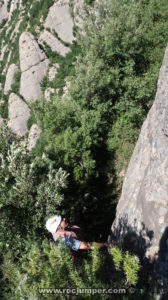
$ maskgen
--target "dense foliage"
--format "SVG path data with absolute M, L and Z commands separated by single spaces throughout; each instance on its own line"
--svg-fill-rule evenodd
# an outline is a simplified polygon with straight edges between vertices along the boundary
M 109 226 L 114 212 L 114 203 L 120 193 L 122 179 L 126 169 L 143 121 L 154 100 L 158 74 L 167 40 L 168 16 L 167 10 L 168 6 L 165 0 L 157 1 L 153 0 L 147 1 L 123 1 L 108 1 L 95 4 L 94 8 L 88 7 L 85 12 L 87 21 L 85 25 L 85 34 L 79 35 L 77 40 L 81 51 L 75 64 L 75 70 L 67 76 L 61 68 L 60 76 L 64 81 L 56 79 L 59 89 L 66 82 L 71 82 L 67 93 L 63 96 L 59 93 L 48 102 L 40 100 L 32 106 L 32 120 L 37 122 L 42 129 L 41 138 L 34 152 L 35 157 L 43 152 L 47 153 L 57 167 L 62 167 L 70 174 L 68 188 L 66 197 L 67 201 L 66 210 L 72 220 L 80 220 L 82 215 L 83 224 L 92 220 L 92 226 L 87 231 L 106 233 L 105 227 Z M 102 215 L 106 216 L 106 222 L 103 229 Z
M 1 293 L 4 299 L 8 299 L 12 296 L 14 300 L 23 297 L 29 297 L 34 298 L 38 296 L 40 288 L 56 286 L 60 288 L 88 288 L 92 285 L 95 288 L 103 287 L 110 288 L 110 280 L 113 273 L 117 272 L 114 284 L 116 289 L 121 283 L 126 287 L 137 284 L 139 268 L 140 267 L 138 258 L 128 253 L 123 253 L 117 248 L 111 248 L 107 262 L 107 254 L 99 253 L 98 249 L 96 249 L 76 265 L 71 261 L 71 255 L 67 248 L 61 247 L 57 248 L 56 245 L 47 241 L 44 229 L 45 222 L 49 215 L 58 214 L 62 213 L 62 206 L 64 202 L 64 197 L 63 193 L 67 184 L 67 174 L 61 169 L 55 170 L 51 161 L 43 154 L 40 159 L 33 158 L 27 148 L 27 144 L 20 144 L 18 140 L 3 126 L 0 130 L 1 169 L 0 176 L 0 235 L 1 267 L 2 277 L 0 281 L 1 289 Z M 91 293 L 83 296 L 83 299 L 90 299 Z
M 35 122 L 42 128 L 41 136 L 34 150 L 30 154 L 26 145 L 8 131 L 5 126 L 0 129 L 0 245 L 1 278 L 0 280 L 2 297 L 8 299 L 11 295 L 15 299 L 26 297 L 33 299 L 38 297 L 39 288 L 90 287 L 128 287 L 132 285 L 140 284 L 139 260 L 124 249 L 113 247 L 108 254 L 95 250 L 81 259 L 77 265 L 71 262 L 70 255 L 67 249 L 59 248 L 48 242 L 49 237 L 45 229 L 45 221 L 51 215 L 58 213 L 63 214 L 86 229 L 87 239 L 106 239 L 113 219 L 122 181 L 121 174 L 125 172 L 142 123 L 154 99 L 158 74 L 167 40 L 168 24 L 168 3 L 164 0 L 108 0 L 99 2 L 87 1 L 90 6 L 85 8 L 86 24 L 82 33 L 77 32 L 77 42 L 71 46 L 71 52 L 64 59 L 53 53 L 50 48 L 44 48 L 51 63 L 60 63 L 60 68 L 52 84 L 58 91 L 48 102 L 42 99 L 31 105 L 31 115 L 29 126 Z M 44 17 L 53 1 L 32 1 L 31 14 L 26 14 L 19 28 L 20 32 L 25 29 L 26 22 L 30 21 L 30 32 L 36 35 L 35 26 L 41 26 L 39 18 Z M 19 94 L 19 85 L 20 71 L 18 71 L 12 90 Z M 0 111 L 7 118 L 7 105 L 8 95 L 1 95 L 6 100 Z M 17 47 L 11 58 L 11 62 L 19 63 Z M 18 15 L 17 10 L 13 15 L 10 31 L 14 28 Z M 0 39 L 4 38 L 8 44 L 9 36 L 2 28 Z M 43 90 L 50 85 L 46 76 L 43 81 Z M 7 52 L 0 70 L 3 70 L 7 59 Z M 3 73 L 0 78 L 3 85 L 6 78 Z M 82 295 L 81 299 L 90 299 L 91 295 Z M 139 299 L 144 299 L 144 290 L 139 295 Z M 132 295 L 126 295 L 124 299 L 132 299 Z M 9 42 L 9 47 L 15 47 L 14 43 Z M 148 299 L 153 299 L 149 292 Z M 103 299 L 109 299 L 106 294 Z

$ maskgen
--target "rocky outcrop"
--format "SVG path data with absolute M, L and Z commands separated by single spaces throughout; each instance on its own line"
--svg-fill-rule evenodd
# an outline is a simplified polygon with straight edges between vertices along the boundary
M 20 93 L 27 101 L 34 101 L 39 97 L 41 96 L 41 86 L 40 86 L 43 78 L 46 74 L 49 62 L 41 46 L 38 44 L 33 35 L 27 32 L 24 32 L 20 37 L 19 45 L 20 63 L 21 72 Z
M 49 80 L 51 83 L 54 79 L 57 73 L 57 71 L 59 67 L 59 65 L 57 64 L 56 64 L 52 65 L 53 66 L 49 69 L 48 76 Z
M 12 0 L 10 6 L 10 8 L 8 20 L 10 21 L 13 13 L 15 9 L 16 11 L 17 7 L 17 6 L 20 0 Z
M 74 39 L 73 32 L 73 21 L 70 13 L 69 4 L 69 0 L 58 0 L 50 9 L 48 15 L 45 22 L 45 27 L 55 31 L 58 34 L 59 38 L 65 42 L 72 43 Z
M 4 0 L 0 2 L 0 25 L 3 21 L 4 20 L 8 18 L 8 13 L 7 8 L 8 0 Z
M 23 136 L 26 134 L 27 130 L 27 121 L 30 115 L 30 113 L 29 109 L 27 105 L 20 97 L 13 93 L 12 93 L 9 98 L 8 109 L 8 113 L 9 117 L 8 126 L 13 132 L 19 136 Z
M 8 45 L 6 45 L 2 48 L 0 56 L 0 61 L 2 61 L 4 57 L 5 53 L 8 49 Z
M 30 129 L 28 139 L 28 150 L 30 151 L 35 147 L 36 143 L 40 136 L 41 131 L 37 125 L 38 124 L 33 124 Z
M 40 42 L 45 43 L 50 47 L 53 52 L 56 52 L 63 56 L 65 56 L 69 51 L 70 53 L 70 48 L 69 48 L 65 46 L 52 34 L 46 30 L 42 32 L 39 39 Z
M 118 238 L 125 235 L 128 231 L 128 228 L 136 232 L 137 236 L 141 235 L 148 244 L 148 249 L 146 253 L 148 255 L 156 253 L 160 246 L 160 240 L 168 224 L 168 47 L 167 47 L 159 76 L 156 98 L 153 105 L 148 114 L 147 118 L 142 127 L 140 135 L 131 159 L 125 178 L 121 196 L 117 208 L 117 213 L 115 221 L 112 227 L 112 231 L 116 236 Z
M 18 71 L 18 67 L 14 64 L 11 64 L 8 69 L 6 77 L 5 85 L 4 89 L 4 93 L 7 94 L 11 89 L 11 87 L 15 80 L 15 75 L 16 75 Z

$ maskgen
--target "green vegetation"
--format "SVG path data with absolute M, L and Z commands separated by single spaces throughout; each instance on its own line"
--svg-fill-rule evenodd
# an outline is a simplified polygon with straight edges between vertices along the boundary
M 8 13 L 10 10 L 12 0 L 8 0 L 7 9 Z
M 17 299 L 21 297 L 25 297 L 33 299 L 39 296 L 42 296 L 44 287 L 58 287 L 61 289 L 68 289 L 73 287 L 73 289 L 90 289 L 91 286 L 94 289 L 104 289 L 108 290 L 110 286 L 105 279 L 107 276 L 105 266 L 107 267 L 105 260 L 106 259 L 105 254 L 101 253 L 95 248 L 92 253 L 89 253 L 87 259 L 86 258 L 80 261 L 76 267 L 71 261 L 71 254 L 66 248 L 62 247 L 58 248 L 51 244 L 49 245 L 46 241 L 39 245 L 35 243 L 26 247 L 25 255 L 21 259 L 19 265 L 16 265 L 10 251 L 5 255 L 5 259 L 3 264 L 3 268 L 6 279 L 9 281 L 11 289 L 5 295 L 11 296 L 12 294 L 13 299 Z M 108 266 L 111 279 L 113 274 L 115 273 L 115 289 L 119 288 L 124 285 L 126 289 L 137 283 L 139 266 L 139 261 L 134 257 L 128 254 L 122 256 L 122 261 L 120 267 L 117 269 Z M 80 295 L 80 299 L 93 299 L 92 293 L 87 292 Z M 101 299 L 108 299 L 112 299 L 110 294 L 105 294 L 101 294 Z M 109 253 L 108 258 L 112 265 L 113 255 Z M 95 294 L 94 299 L 99 299 L 100 299 L 100 294 Z M 131 260 L 131 267 L 127 264 L 127 260 Z M 57 294 L 57 299 L 63 299 L 61 295 Z M 44 299 L 48 299 L 48 295 L 44 295 Z
M 37 26 L 41 26 L 41 17 L 43 21 L 46 19 L 49 9 L 53 4 L 54 2 L 54 0 L 43 0 L 41 1 L 31 1 L 32 3 L 29 9 L 29 16 L 27 21 L 28 21 L 30 25 L 29 32 L 30 32 L 35 36 L 37 36 L 37 34 L 36 30 Z
M 71 262 L 69 250 L 49 244 L 49 237 L 44 227 L 46 219 L 51 215 L 58 213 L 68 216 L 69 220 L 85 228 L 88 240 L 106 240 L 109 233 L 109 229 L 115 215 L 115 208 L 121 189 L 121 171 L 125 172 L 142 124 L 154 100 L 158 75 L 167 41 L 168 23 L 168 4 L 166 0 L 106 0 L 95 4 L 91 1 L 86 1 L 95 8 L 85 7 L 86 21 L 83 34 L 77 33 L 77 41 L 71 47 L 71 52 L 63 58 L 45 45 L 45 51 L 50 60 L 50 64 L 59 63 L 59 69 L 52 83 L 45 77 L 42 84 L 43 91 L 49 86 L 60 91 L 47 102 L 42 98 L 31 105 L 31 116 L 28 122 L 29 128 L 35 121 L 41 128 L 41 136 L 36 146 L 30 154 L 24 146 L 19 146 L 19 140 L 4 127 L 0 128 L 0 158 L 1 162 L 0 175 L 0 249 L 2 297 L 18 299 L 23 297 L 37 298 L 39 288 L 48 287 L 62 288 L 67 287 L 120 287 L 141 286 L 140 262 L 134 255 L 134 251 L 127 252 L 123 245 L 111 248 L 109 254 L 96 250 L 83 256 L 78 265 Z M 31 32 L 37 36 L 37 26 L 42 26 L 40 19 L 46 17 L 47 11 L 54 1 L 22 1 L 26 8 L 26 12 L 30 11 L 30 17 L 26 13 L 18 31 L 23 32 L 29 22 Z M 15 52 L 15 40 L 18 45 L 18 35 L 13 43 L 8 40 L 18 18 L 18 12 L 13 13 L 9 34 L 5 35 L 6 28 L 2 29 L 0 43 L 4 40 L 12 49 L 11 62 L 18 63 L 18 47 Z M 136 299 L 153 299 L 153 289 L 147 294 L 144 286 Z M 0 94 L 6 100 L 0 109 L 0 114 L 7 118 L 7 96 Z M 20 73 L 18 72 L 12 90 L 18 94 Z M 4 69 L 9 52 L 6 51 L 0 70 Z M 65 96 L 63 90 L 67 81 L 71 84 Z M 5 81 L 5 74 L 0 77 L 3 86 Z M 123 299 L 135 299 L 130 295 L 125 295 Z M 84 295 L 82 299 L 90 299 L 91 295 Z M 148 275 L 146 284 L 151 281 Z M 109 299 L 106 294 L 103 299 Z
M 42 82 L 42 89 L 43 91 L 48 87 L 54 88 L 59 90 L 59 95 L 62 95 L 63 91 L 63 89 L 66 83 L 66 79 L 75 75 L 75 62 L 77 58 L 81 51 L 81 49 L 77 42 L 73 42 L 73 43 L 70 47 L 71 51 L 64 57 L 63 57 L 57 53 L 52 51 L 50 47 L 46 44 L 45 45 L 45 52 L 49 58 L 50 60 L 50 64 L 58 63 L 59 67 L 56 75 L 53 81 L 49 82 L 47 74 L 44 78 Z
M 34 152 L 35 157 L 45 152 L 54 162 L 55 166 L 64 168 L 70 175 L 68 188 L 66 196 L 67 201 L 66 205 L 68 213 L 73 220 L 81 221 L 81 214 L 83 225 L 92 219 L 92 225 L 87 231 L 96 236 L 96 232 L 100 232 L 106 237 L 108 233 L 107 229 L 114 214 L 114 207 L 120 194 L 122 180 L 119 175 L 126 170 L 129 160 L 143 121 L 154 100 L 158 74 L 167 41 L 167 33 L 168 25 L 167 16 L 168 6 L 165 0 L 159 2 L 153 1 L 121 1 L 107 1 L 96 6 L 97 12 L 97 18 L 94 11 L 86 8 L 87 23 L 85 25 L 85 35 L 78 36 L 78 43 L 81 52 L 68 78 L 71 82 L 68 95 L 55 97 L 49 103 L 41 100 L 32 105 L 32 117 L 42 129 L 41 137 Z M 66 70 L 66 59 L 72 54 L 68 54 L 66 58 L 62 60 L 62 65 L 53 83 L 53 87 L 63 87 L 69 66 Z M 46 48 L 47 54 L 51 59 L 52 63 L 61 62 L 61 58 L 52 52 L 50 48 Z M 100 216 L 100 210 L 102 215 L 106 216 L 105 224 Z M 49 83 L 45 81 L 44 86 Z
M 2 263 L 1 268 L 2 276 L 0 280 L 2 297 L 5 299 L 12 296 L 14 300 L 23 297 L 37 297 L 39 293 L 39 289 L 42 288 L 45 282 L 46 287 L 57 286 L 60 288 L 70 287 L 77 288 L 88 288 L 92 285 L 95 288 L 103 287 L 108 289 L 110 286 L 109 281 L 115 272 L 115 286 L 118 287 L 122 284 L 127 288 L 131 285 L 136 285 L 138 278 L 138 274 L 140 267 L 139 260 L 132 255 L 122 252 L 116 248 L 111 248 L 110 253 L 108 255 L 96 249 L 84 258 L 80 260 L 78 265 L 71 263 L 71 255 L 67 248 L 61 247 L 57 248 L 54 244 L 50 244 L 46 239 L 46 233 L 44 230 L 44 224 L 49 215 L 62 213 L 62 208 L 65 202 L 64 192 L 67 186 L 67 173 L 60 168 L 56 170 L 53 166 L 53 162 L 44 154 L 38 158 L 33 158 L 31 154 L 26 149 L 26 145 L 20 145 L 18 139 L 7 130 L 6 126 L 0 127 L 0 147 L 1 155 L 0 188 L 1 192 L 0 205 L 0 249 L 1 254 L 0 259 Z M 85 295 L 86 299 L 90 299 L 91 295 Z M 109 275 L 105 274 L 108 267 Z M 115 269 L 112 264 L 114 258 Z M 116 256 L 120 257 L 119 261 Z

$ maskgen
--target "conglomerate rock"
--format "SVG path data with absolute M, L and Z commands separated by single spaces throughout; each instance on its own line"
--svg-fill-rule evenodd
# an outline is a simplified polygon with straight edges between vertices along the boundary
M 16 75 L 18 71 L 18 67 L 14 64 L 11 64 L 8 69 L 6 77 L 5 85 L 4 89 L 4 93 L 7 94 L 11 89 L 13 82 L 14 84 L 15 79 L 15 75 Z
M 9 117 L 8 126 L 13 132 L 19 136 L 23 136 L 26 134 L 27 130 L 27 121 L 30 116 L 30 111 L 26 103 L 17 95 L 13 93 L 11 93 L 9 98 L 8 109 L 8 113 Z
M 130 161 L 123 185 L 121 197 L 118 204 L 116 218 L 113 224 L 112 229 L 113 234 L 119 239 L 123 236 L 127 234 L 129 230 L 132 230 L 145 241 L 148 245 L 148 249 L 146 249 L 146 255 L 154 255 L 160 249 L 160 241 L 166 229 L 168 222 L 168 47 L 167 47 L 159 76 L 156 97 L 154 102 L 142 127 L 140 135 Z
M 27 101 L 34 101 L 39 97 L 41 96 L 41 84 L 42 80 L 46 74 L 49 62 L 49 61 L 40 45 L 38 44 L 33 35 L 27 32 L 23 32 L 20 37 L 19 45 L 20 63 L 21 72 L 20 93 Z
M 55 31 L 58 34 L 59 38 L 65 42 L 72 43 L 74 39 L 73 32 L 73 21 L 70 13 L 69 4 L 69 0 L 58 0 L 50 9 L 48 15 L 45 22 L 45 27 Z

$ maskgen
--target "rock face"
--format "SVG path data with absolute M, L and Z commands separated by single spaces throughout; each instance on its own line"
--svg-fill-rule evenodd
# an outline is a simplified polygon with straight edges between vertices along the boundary
M 16 75 L 18 71 L 18 67 L 14 64 L 11 64 L 8 70 L 6 77 L 5 85 L 4 89 L 4 93 L 6 94 L 10 91 L 11 87 L 14 82 L 15 76 Z
M 26 134 L 27 130 L 27 121 L 30 115 L 30 113 L 29 109 L 27 105 L 20 97 L 13 93 L 12 93 L 9 98 L 8 113 L 9 117 L 8 126 L 14 133 L 20 136 L 24 136 Z
M 70 53 L 70 48 L 67 47 L 62 44 L 55 36 L 46 30 L 40 35 L 40 39 L 39 40 L 43 43 L 45 42 L 51 49 L 54 52 L 56 52 L 63 56 L 65 56 L 69 51 Z
M 9 20 L 11 20 L 12 15 L 15 9 L 17 9 L 17 5 L 19 1 L 20 0 L 12 0 L 10 6 L 9 18 L 8 16 Z
M 70 14 L 69 5 L 69 0 L 58 0 L 50 9 L 45 23 L 45 27 L 55 31 L 58 35 L 61 40 L 66 41 L 64 42 L 72 43 L 74 39 L 73 32 L 73 23 L 72 18 Z
M 122 191 L 122 194 L 117 207 L 117 215 L 112 227 L 112 231 L 118 238 L 127 233 L 129 227 L 135 231 L 137 235 L 141 234 L 146 241 L 150 242 L 147 254 L 156 252 L 159 248 L 160 240 L 168 224 L 168 47 L 167 47 L 164 58 L 159 77 L 156 97 L 153 105 L 142 127 L 140 135 L 131 159 L 125 178 Z M 150 232 L 150 238 L 148 233 Z
M 8 18 L 8 13 L 7 8 L 8 0 L 3 0 L 5 1 L 1 1 L 0 6 L 0 23 L 1 25 L 2 21 Z
M 31 127 L 30 132 L 29 130 L 28 143 L 28 148 L 30 152 L 34 147 L 35 147 L 36 143 L 40 136 L 41 131 L 37 125 L 35 124 L 34 123 Z
M 34 101 L 39 97 L 41 96 L 41 85 L 40 87 L 41 82 L 47 71 L 49 61 L 48 60 L 43 50 L 40 46 L 36 41 L 32 34 L 25 32 L 24 31 L 20 37 L 19 45 L 20 63 L 21 72 L 20 93 L 27 101 Z

